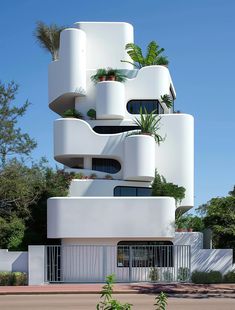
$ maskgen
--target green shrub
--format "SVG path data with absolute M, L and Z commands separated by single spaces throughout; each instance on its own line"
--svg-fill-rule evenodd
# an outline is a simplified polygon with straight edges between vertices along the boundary
M 228 273 L 224 275 L 223 280 L 223 282 L 228 283 L 235 283 L 235 271 L 232 271 L 228 272 Z
M 87 113 L 87 116 L 91 118 L 89 119 L 96 119 L 96 110 L 94 109 L 89 109 Z
M 188 281 L 190 278 L 190 269 L 186 267 L 182 267 L 178 268 L 178 277 L 177 277 L 179 281 L 184 282 Z
M 173 280 L 173 275 L 172 271 L 168 270 L 167 270 L 163 272 L 163 275 L 164 281 L 168 282 L 172 282 Z
M 193 283 L 198 284 L 209 284 L 222 283 L 223 281 L 222 274 L 218 271 L 202 272 L 198 271 L 194 271 L 191 278 Z
M 150 281 L 154 282 L 159 281 L 159 275 L 158 268 L 154 267 L 152 267 L 150 268 L 149 277 Z
M 75 109 L 74 108 L 72 109 L 67 109 L 67 110 L 63 112 L 62 117 L 65 118 L 74 118 L 83 119 L 83 117 L 82 113 L 81 113 Z
M 12 286 L 27 285 L 27 274 L 22 272 L 0 272 L 0 286 Z

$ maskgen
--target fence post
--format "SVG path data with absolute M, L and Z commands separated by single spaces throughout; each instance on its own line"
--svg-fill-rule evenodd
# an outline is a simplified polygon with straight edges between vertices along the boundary
M 132 246 L 129 246 L 129 282 L 132 282 L 132 263 L 133 257 Z
M 44 246 L 29 246 L 28 249 L 28 285 L 41 285 L 45 283 L 45 266 L 46 262 L 45 259 L 45 255 L 46 247 Z
M 103 280 L 104 282 L 107 275 L 106 273 L 108 272 L 106 272 L 107 268 L 107 248 L 106 246 L 102 246 L 103 248 Z

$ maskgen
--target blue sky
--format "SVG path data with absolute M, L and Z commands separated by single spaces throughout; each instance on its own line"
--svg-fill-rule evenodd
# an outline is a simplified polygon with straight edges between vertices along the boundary
M 124 1 L 88 0 L 84 1 L 74 0 L 13 0 L 9 1 L 1 1 L 0 20 L 0 78 L 2 82 L 16 81 L 20 86 L 17 102 L 21 103 L 28 99 L 32 104 L 27 113 L 20 123 L 21 127 L 37 140 L 39 147 L 32 153 L 35 160 L 45 155 L 54 167 L 52 132 L 53 120 L 57 118 L 56 114 L 49 110 L 47 104 L 47 67 L 50 61 L 50 55 L 40 49 L 32 35 L 36 21 L 41 20 L 48 24 L 53 23 L 69 26 L 78 21 L 125 21 L 133 24 L 135 31 L 135 42 L 143 48 L 152 40 L 156 40 L 160 46 L 165 48 L 170 63 L 169 67 L 177 93 L 176 109 L 193 115 L 195 119 L 195 207 L 203 203 L 213 197 L 226 195 L 235 183 L 235 101 L 234 97 L 235 79 L 235 0 L 147 0 L 143 1 L 131 0 Z

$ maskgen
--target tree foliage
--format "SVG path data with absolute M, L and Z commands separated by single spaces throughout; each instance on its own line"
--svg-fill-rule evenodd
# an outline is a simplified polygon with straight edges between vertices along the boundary
M 13 103 L 18 90 L 18 85 L 13 82 L 9 83 L 5 85 L 0 82 L 0 165 L 5 165 L 6 161 L 9 156 L 24 155 L 29 155 L 36 146 L 35 140 L 31 139 L 27 133 L 22 133 L 21 129 L 17 125 L 18 119 L 25 114 L 30 103 L 27 101 L 20 107 L 14 104 Z
M 226 196 L 228 197 L 212 198 L 208 203 L 203 205 L 199 209 L 203 215 L 203 221 L 206 228 L 211 228 L 213 233 L 213 243 L 214 247 L 219 248 L 230 248 L 232 247 L 235 251 L 235 197 L 231 196 Z
M 25 225 L 23 220 L 14 215 L 8 219 L 1 217 L 0 218 L 0 248 L 10 249 L 12 250 L 17 249 L 22 242 L 24 235 Z

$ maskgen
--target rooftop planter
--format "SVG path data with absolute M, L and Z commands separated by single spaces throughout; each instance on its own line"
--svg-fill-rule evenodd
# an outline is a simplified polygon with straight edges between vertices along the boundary
M 110 68 L 104 69 L 106 68 L 101 68 L 97 70 L 95 74 L 91 76 L 91 79 L 95 84 L 99 82 L 106 81 L 110 81 L 125 82 L 127 78 L 125 74 L 122 73 L 122 70 Z
M 97 83 L 96 88 L 96 118 L 99 119 L 123 119 L 125 115 L 125 88 L 123 84 L 115 81 L 103 81 L 105 82 Z

